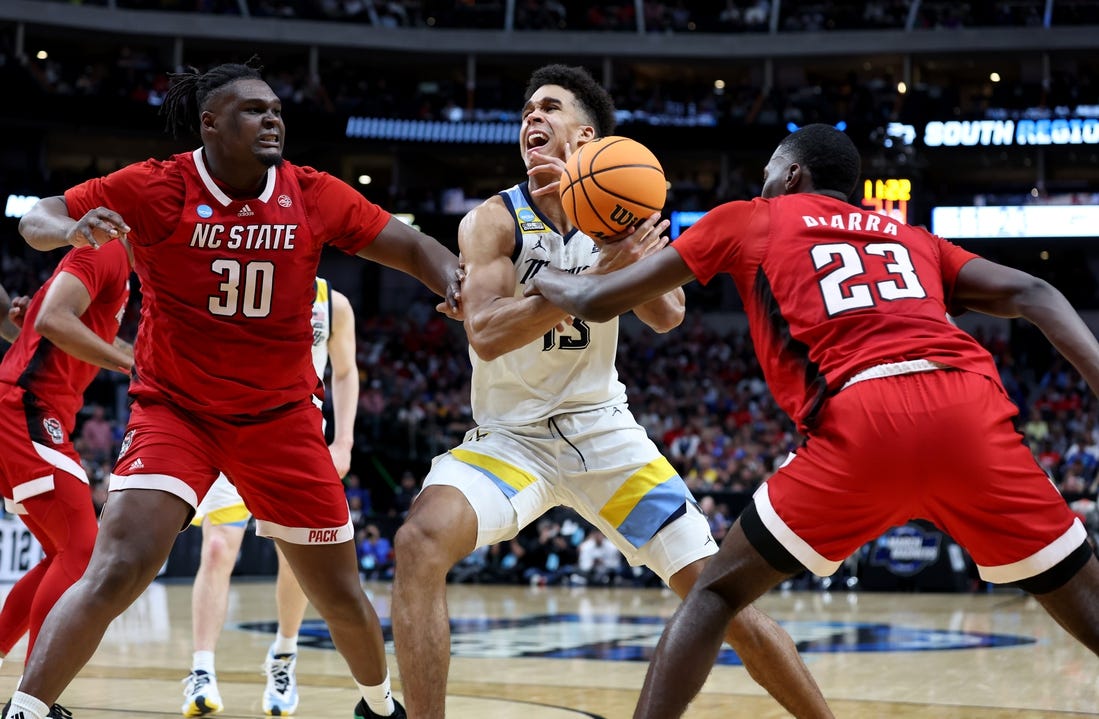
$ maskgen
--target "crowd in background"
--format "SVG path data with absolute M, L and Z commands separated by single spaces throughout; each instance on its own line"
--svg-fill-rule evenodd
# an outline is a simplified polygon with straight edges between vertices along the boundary
M 847 69 L 780 66 L 768 85 L 756 64 L 731 64 L 725 71 L 700 71 L 687 65 L 661 74 L 644 65 L 619 64 L 610 80 L 610 89 L 621 112 L 620 121 L 667 125 L 778 125 L 841 121 L 873 126 L 892 122 L 917 123 L 932 119 L 979 116 L 990 108 L 1016 110 L 1099 104 L 1099 90 L 1090 61 L 1051 66 L 1048 79 L 1014 74 L 1008 61 L 987 59 L 988 71 L 963 82 L 939 73 L 933 60 L 917 61 L 917 74 L 901 89 L 901 66 L 867 62 L 851 64 Z M 312 113 L 445 121 L 480 120 L 518 121 L 522 84 L 497 81 L 491 58 L 486 58 L 473 87 L 468 86 L 465 68 L 442 59 L 426 79 L 421 67 L 373 67 L 352 53 L 324 50 L 312 72 L 304 51 L 265 55 L 265 78 L 286 104 Z M 103 47 L 66 48 L 65 43 L 53 43 L 46 57 L 16 57 L 9 38 L 0 38 L 0 78 L 15 91 L 51 95 L 124 99 L 140 105 L 160 105 L 168 86 L 167 65 L 159 47 L 104 40 Z M 188 52 L 188 63 L 202 65 L 203 59 Z M 832 20 L 844 16 L 833 7 L 826 16 Z M 992 71 L 1003 72 L 1003 81 L 990 81 Z
M 387 27 L 504 28 L 507 3 L 503 0 L 154 0 L 113 0 L 118 7 L 294 19 L 358 22 Z M 769 32 L 773 0 L 643 0 L 641 23 L 646 32 Z M 848 0 L 780 0 L 777 29 L 790 32 L 809 32 L 835 30 L 905 28 L 909 22 L 913 0 L 869 0 L 861 3 Z M 632 0 L 605 0 L 595 3 L 572 0 L 515 0 L 514 29 L 638 32 L 637 4 Z M 1045 0 L 996 0 L 992 2 L 947 2 L 943 0 L 925 0 L 920 3 L 911 25 L 919 29 L 1000 26 L 1041 27 L 1045 22 Z M 1099 9 L 1085 0 L 1056 0 L 1049 20 L 1053 25 L 1095 22 L 1099 17 Z M 85 5 L 108 5 L 110 0 L 75 0 Z

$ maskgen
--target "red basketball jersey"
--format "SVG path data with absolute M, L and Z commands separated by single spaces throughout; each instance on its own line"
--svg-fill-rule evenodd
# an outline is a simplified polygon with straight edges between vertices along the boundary
M 811 424 L 824 399 L 856 373 L 871 366 L 923 358 L 1000 379 L 990 354 L 947 318 L 954 281 L 962 266 L 977 256 L 923 230 L 822 195 L 801 193 L 770 199 L 726 203 L 708 213 L 673 244 L 697 278 L 705 284 L 720 271 L 732 275 L 748 315 L 751 334 L 767 383 L 780 406 L 803 427 Z
M 74 248 L 64 255 L 50 278 L 32 297 L 20 334 L 0 364 L 0 382 L 21 387 L 34 403 L 51 408 L 65 424 L 66 433 L 72 431 L 76 414 L 83 405 L 83 393 L 100 369 L 96 366 L 73 357 L 36 332 L 33 328 L 45 296 L 60 273 L 66 272 L 82 282 L 91 297 L 91 302 L 80 320 L 108 344 L 116 338 L 129 293 L 130 264 L 122 243 L 111 243 L 97 250 L 90 247 Z
M 201 149 L 162 161 L 149 160 L 72 188 L 64 195 L 71 215 L 76 218 L 100 204 L 119 213 L 132 228 L 136 271 L 142 284 L 142 315 L 135 347 L 135 375 L 130 392 L 137 397 L 165 400 L 190 411 L 235 415 L 253 415 L 305 399 L 319 388 L 311 360 L 312 331 L 309 312 L 314 300 L 314 281 L 323 244 L 355 254 L 372 242 L 388 221 L 390 215 L 329 174 L 284 162 L 268 171 L 265 186 L 257 196 L 234 200 L 208 173 Z

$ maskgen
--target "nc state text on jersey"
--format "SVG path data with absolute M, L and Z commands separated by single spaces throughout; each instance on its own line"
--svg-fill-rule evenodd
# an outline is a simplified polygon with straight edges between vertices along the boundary
M 191 247 L 212 249 L 277 250 L 294 250 L 295 235 L 298 224 L 256 224 L 227 226 L 219 223 L 196 223 L 190 244 Z

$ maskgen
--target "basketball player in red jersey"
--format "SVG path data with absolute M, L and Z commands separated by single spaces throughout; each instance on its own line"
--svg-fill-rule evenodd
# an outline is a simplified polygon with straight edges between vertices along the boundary
M 10 710 L 39 719 L 93 653 L 109 622 L 136 598 L 151 581 L 220 469 L 229 477 L 256 518 L 258 534 L 275 538 L 306 593 L 326 622 L 362 693 L 355 717 L 405 716 L 390 694 L 384 643 L 378 618 L 361 588 L 347 502 L 322 433 L 320 409 L 314 401 L 319 382 L 311 360 L 310 308 L 321 250 L 324 244 L 402 270 L 449 300 L 440 307 L 457 317 L 457 256 L 432 239 L 394 218 L 335 177 L 282 160 L 285 131 L 279 99 L 252 66 L 227 63 L 205 72 L 175 75 L 163 108 L 172 129 L 198 131 L 203 147 L 165 160 L 137 163 L 39 202 L 21 221 L 22 236 L 35 248 L 104 243 L 129 235 L 144 296 L 131 387 L 133 412 L 111 482 L 98 542 L 85 575 L 58 604 L 44 626 Z M 94 220 L 77 224 L 70 218 L 90 211 Z
M 88 247 L 72 249 L 63 257 L 49 280 L 36 292 L 20 318 L 23 327 L 0 363 L 0 486 L 9 508 L 17 512 L 43 547 L 46 557 L 15 583 L 0 612 L 0 657 L 5 655 L 29 628 L 28 655 L 32 650 L 43 621 L 55 602 L 84 573 L 95 542 L 97 523 L 86 474 L 70 438 L 85 390 L 101 367 L 128 374 L 132 360 L 132 348 L 116 337 L 129 292 L 130 262 L 123 243 L 113 243 L 100 252 Z
M 782 140 L 767 166 L 761 199 L 725 204 L 711 211 L 669 247 L 625 269 L 596 278 L 540 272 L 532 289 L 577 317 L 598 322 L 696 278 L 705 283 L 722 271 L 733 276 L 748 314 L 751 335 L 767 381 L 779 405 L 796 420 L 808 440 L 758 491 L 663 634 L 637 706 L 634 719 L 679 718 L 710 672 L 729 620 L 770 588 L 806 568 L 823 577 L 832 574 L 846 557 L 890 528 L 914 518 L 931 519 L 969 551 L 986 582 L 1012 583 L 1029 592 L 1073 636 L 1099 654 L 1099 568 L 1082 526 L 1026 448 L 1011 423 L 1018 410 L 1007 397 L 990 354 L 946 317 L 966 309 L 1032 321 L 1099 393 L 1099 344 L 1060 292 L 1042 280 L 986 260 L 919 229 L 847 204 L 859 176 L 859 152 L 843 133 L 827 125 L 809 125 Z

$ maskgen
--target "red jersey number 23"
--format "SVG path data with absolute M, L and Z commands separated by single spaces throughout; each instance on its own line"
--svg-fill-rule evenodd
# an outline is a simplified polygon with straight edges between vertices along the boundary
M 828 316 L 834 316 L 851 310 L 871 307 L 879 302 L 908 298 L 923 298 L 927 296 L 916 274 L 908 250 L 900 243 L 869 243 L 861 247 L 846 243 L 831 243 L 813 246 L 811 253 L 815 268 L 819 270 L 834 265 L 835 267 L 818 280 Z M 888 279 L 873 280 L 868 277 L 867 262 L 883 262 Z

